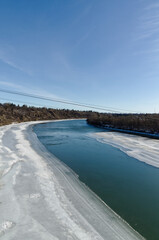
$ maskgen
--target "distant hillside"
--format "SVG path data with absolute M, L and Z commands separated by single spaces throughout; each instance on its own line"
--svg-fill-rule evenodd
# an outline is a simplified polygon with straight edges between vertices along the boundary
M 113 130 L 114 129 L 115 130 L 120 129 L 118 130 L 137 131 L 143 133 L 159 134 L 159 114 L 100 114 L 98 115 L 92 115 L 88 117 L 87 122 L 95 126 L 102 127 Z
M 3 104 L 0 104 L 0 126 L 8 124 L 15 122 L 34 121 L 41 120 L 49 120 L 60 119 L 79 118 L 87 118 L 93 115 L 97 116 L 98 114 L 99 113 L 94 113 L 91 111 L 79 111 L 62 109 L 62 110 L 55 109 L 49 108 L 28 107 L 25 105 L 21 106 L 13 104 L 7 103 Z

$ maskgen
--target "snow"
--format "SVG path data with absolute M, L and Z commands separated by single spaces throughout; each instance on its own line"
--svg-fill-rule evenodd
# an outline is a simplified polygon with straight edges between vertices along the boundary
M 143 137 L 135 135 L 131 135 L 123 133 L 113 132 L 100 132 L 98 133 L 92 134 L 97 140 L 104 143 L 109 144 L 119 149 L 124 152 L 128 155 L 137 159 L 145 163 L 158 168 L 159 166 L 159 140 L 157 139 L 153 139 L 145 137 Z
M 29 123 L 14 124 L 2 127 L 0 127 L 0 218 L 0 237 L 5 240 L 26 240 L 30 239 L 35 240 L 58 240 L 74 239 L 89 240 L 99 240 L 103 239 L 108 240 L 129 240 L 144 239 L 136 232 L 104 203 L 89 189 L 82 183 L 79 180 L 74 172 L 60 161 L 50 154 L 39 141 L 32 129 L 32 125 L 40 122 L 27 122 Z

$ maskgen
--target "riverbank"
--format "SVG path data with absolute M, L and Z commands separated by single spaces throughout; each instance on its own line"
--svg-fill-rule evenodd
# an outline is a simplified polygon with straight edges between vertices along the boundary
M 58 239 L 62 240 L 67 238 L 72 239 L 109 239 L 107 240 L 123 239 L 127 240 L 144 239 L 136 232 L 107 206 L 93 193 L 83 184 L 78 179 L 72 170 L 63 164 L 57 159 L 50 154 L 38 140 L 32 129 L 32 125 L 40 122 L 30 122 L 28 123 L 14 124 L 2 127 L 0 127 L 0 192 L 1 203 L 0 228 L 0 235 L 4 240 L 15 239 L 48 239 L 46 240 Z
M 119 113 L 121 114 L 102 113 L 104 114 L 99 114 L 99 116 L 91 116 L 87 118 L 87 123 L 96 127 L 110 131 L 114 131 L 119 132 L 131 134 L 153 138 L 159 139 L 159 114 L 152 114 L 148 113 L 142 114 L 125 114 Z
M 95 127 L 96 127 L 107 130 L 107 131 L 114 132 L 124 133 L 132 135 L 138 135 L 138 136 L 150 138 L 155 139 L 159 139 L 159 135 L 158 133 L 154 134 L 156 133 L 152 133 L 141 131 L 129 130 L 125 129 L 121 129 L 113 127 L 112 129 L 112 127 L 100 126 L 96 125 L 98 126 L 95 125 Z

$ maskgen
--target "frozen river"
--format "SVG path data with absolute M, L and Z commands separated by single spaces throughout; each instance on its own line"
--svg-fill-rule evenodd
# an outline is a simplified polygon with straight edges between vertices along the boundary
M 159 169 L 157 168 L 159 165 L 159 141 L 142 137 L 125 134 L 104 131 L 104 130 L 87 125 L 86 121 L 82 120 L 71 121 L 59 122 L 37 125 L 33 128 L 40 140 L 48 150 L 72 169 L 79 177 L 79 179 L 92 189 L 99 197 L 135 229 L 148 239 L 153 240 L 159 240 L 159 189 L 158 185 L 159 181 Z
M 47 151 L 45 147 L 39 142 L 36 135 L 32 130 L 32 126 L 37 123 L 30 122 L 28 123 L 14 124 L 6 126 L 0 128 L 0 222 L 0 238 L 4 240 L 26 240 L 30 239 L 35 240 L 77 240 L 133 240 L 142 239 L 142 237 L 117 215 L 76 177 L 78 176 L 68 167 Z M 41 136 L 44 140 L 48 134 L 53 135 L 55 128 L 59 130 L 59 138 L 64 128 L 74 135 L 65 138 L 66 142 L 74 136 L 72 140 L 76 142 L 76 137 L 78 138 L 78 132 L 83 131 L 83 135 L 81 134 L 81 141 L 85 142 L 86 149 L 91 147 L 85 141 L 85 136 L 84 132 L 87 128 L 84 121 L 67 121 L 63 122 L 57 122 L 40 125 L 34 128 Z M 76 160 L 76 153 L 72 151 L 72 161 Z M 56 142 L 56 146 L 60 146 L 62 139 Z M 93 170 L 90 163 L 90 172 Z M 70 128 L 71 124 L 74 132 Z M 48 146 L 51 146 L 51 142 L 49 142 Z M 93 183 L 93 179 L 90 181 Z

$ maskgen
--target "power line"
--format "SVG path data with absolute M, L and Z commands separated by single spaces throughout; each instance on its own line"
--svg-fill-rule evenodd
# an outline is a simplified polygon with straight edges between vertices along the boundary
M 103 111 L 112 112 L 120 113 L 121 111 L 121 109 L 116 110 L 118 109 L 117 108 L 103 107 L 101 106 L 88 104 L 75 102 L 64 100 L 54 98 L 46 97 L 39 95 L 32 94 L 21 92 L 10 90 L 0 89 L 0 92 L 11 94 L 22 96 L 29 97 L 42 100 L 48 101 L 61 103 L 71 105 L 82 107 L 86 107 L 87 108 L 99 110 Z M 124 111 L 128 111 L 129 113 L 129 110 L 122 110 Z M 131 110 L 130 112 L 132 112 Z M 136 113 L 135 111 L 134 113 Z
M 23 96 L 30 97 L 43 100 L 54 102 L 65 103 L 63 104 L 75 105 L 77 106 L 90 108 L 101 110 L 108 111 L 110 111 L 118 112 L 120 112 L 113 109 L 103 107 L 99 106 L 92 105 L 88 104 L 73 102 L 65 100 L 58 99 L 46 97 L 38 95 L 32 94 L 21 92 L 8 90 L 0 89 L 1 92 L 3 92 L 11 94 L 19 95 Z
M 7 101 L 9 101 L 9 103 L 13 103 L 14 102 L 24 104 L 29 104 L 31 106 L 43 107 L 52 108 L 48 105 L 36 104 L 36 103 L 21 101 L 11 99 L 3 98 L 0 97 L 0 100 Z

